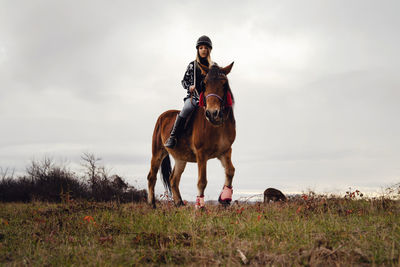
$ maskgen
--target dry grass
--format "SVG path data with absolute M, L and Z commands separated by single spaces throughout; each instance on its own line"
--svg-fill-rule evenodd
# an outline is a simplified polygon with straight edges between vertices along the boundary
M 245 262 L 253 266 L 274 265 L 278 266 L 297 265 L 325 266 L 334 265 L 379 265 L 398 266 L 400 254 L 400 202 L 388 199 L 356 199 L 357 197 L 338 198 L 319 196 L 311 194 L 284 203 L 258 204 L 236 204 L 226 208 L 218 206 L 208 206 L 205 211 L 195 211 L 192 205 L 176 209 L 170 202 L 164 201 L 154 210 L 143 204 L 94 203 L 86 202 L 68 202 L 61 204 L 51 204 L 40 202 L 25 204 L 0 204 L 0 262 L 5 265 L 183 265 L 241 265 Z

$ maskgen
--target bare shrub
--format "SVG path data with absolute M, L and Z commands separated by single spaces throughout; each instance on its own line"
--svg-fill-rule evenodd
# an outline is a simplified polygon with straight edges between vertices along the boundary
M 109 176 L 104 166 L 99 166 L 98 162 L 100 159 L 91 154 L 86 153 L 81 157 L 84 161 L 85 173 L 83 179 L 79 177 L 65 166 L 56 164 L 52 159 L 46 157 L 41 161 L 32 161 L 30 166 L 26 169 L 27 174 L 14 178 L 14 171 L 10 176 L 7 170 L 0 169 L 0 201 L 5 202 L 28 202 L 33 200 L 37 200 L 53 202 L 61 202 L 67 194 L 69 199 L 84 199 L 98 201 L 106 201 L 133 202 L 143 201 L 147 198 L 147 194 L 146 190 L 138 190 L 129 184 L 121 177 L 117 175 Z

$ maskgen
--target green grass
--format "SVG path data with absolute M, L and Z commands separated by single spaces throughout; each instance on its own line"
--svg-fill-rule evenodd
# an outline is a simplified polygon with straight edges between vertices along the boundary
M 58 204 L 38 202 L 27 204 L 0 204 L 0 265 L 189 265 L 242 265 L 243 261 L 239 254 L 238 249 L 242 252 L 250 265 L 343 265 L 379 265 L 398 266 L 400 254 L 400 202 L 386 199 L 377 200 L 316 197 L 311 196 L 306 199 L 300 198 L 285 203 L 257 204 L 235 204 L 230 207 L 208 206 L 205 211 L 196 211 L 192 205 L 176 209 L 171 203 L 162 202 L 155 211 L 145 204 L 132 204 L 73 202 Z

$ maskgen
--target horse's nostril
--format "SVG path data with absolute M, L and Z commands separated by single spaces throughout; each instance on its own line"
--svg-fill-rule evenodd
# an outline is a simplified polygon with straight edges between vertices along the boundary
M 213 117 L 216 118 L 218 117 L 218 110 L 215 110 L 213 113 Z
M 211 116 L 211 114 L 209 110 L 206 110 L 206 117 L 210 118 Z

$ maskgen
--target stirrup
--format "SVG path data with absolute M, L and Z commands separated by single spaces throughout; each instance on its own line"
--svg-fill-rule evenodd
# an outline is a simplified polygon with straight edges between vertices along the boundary
M 200 197 L 201 196 L 197 196 L 196 201 L 195 208 L 197 209 L 201 209 L 205 208 L 205 205 L 204 196 Z
M 220 195 L 218 200 L 219 202 L 220 203 L 224 205 L 229 205 L 232 200 L 232 197 L 233 191 L 232 187 L 227 187 L 229 186 L 224 185 L 223 189 Z

